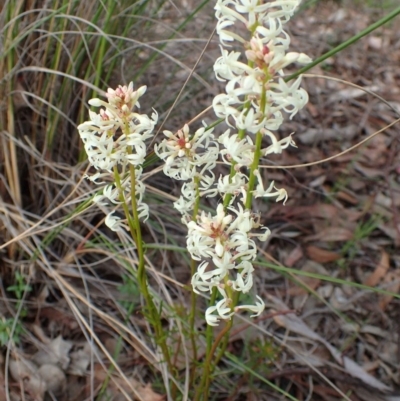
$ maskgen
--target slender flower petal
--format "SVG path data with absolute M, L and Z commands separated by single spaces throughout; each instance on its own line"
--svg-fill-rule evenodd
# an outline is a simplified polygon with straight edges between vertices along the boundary
M 260 315 L 264 310 L 265 308 L 265 304 L 263 300 L 258 296 L 257 295 L 258 303 L 257 300 L 255 305 L 244 305 L 236 306 L 235 309 L 236 312 L 240 310 L 247 310 L 255 313 L 249 317 L 256 317 Z

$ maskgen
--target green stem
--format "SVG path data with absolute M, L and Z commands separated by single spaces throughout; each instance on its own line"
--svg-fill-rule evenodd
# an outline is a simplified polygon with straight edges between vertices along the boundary
M 129 169 L 130 169 L 131 187 L 131 204 L 133 216 L 133 221 L 136 234 L 136 243 L 139 260 L 137 271 L 138 283 L 145 300 L 146 306 L 150 316 L 150 322 L 153 327 L 157 344 L 160 346 L 169 370 L 171 374 L 174 372 L 173 366 L 171 362 L 170 354 L 166 342 L 166 337 L 161 324 L 161 317 L 149 291 L 145 266 L 145 255 L 139 218 L 136 195 L 136 172 L 134 166 L 130 164 Z M 176 392 L 176 387 L 172 381 L 172 390 Z
M 220 351 L 214 361 L 212 372 L 213 372 L 219 362 L 225 354 L 225 352 L 229 343 L 230 335 L 230 329 L 225 336 L 222 343 Z M 240 294 L 239 292 L 235 292 L 233 296 L 234 298 L 232 301 L 232 305 L 236 306 L 239 302 Z M 233 322 L 233 317 L 228 323 L 232 328 Z
M 120 175 L 117 167 L 115 165 L 114 167 L 114 177 L 116 185 L 118 189 L 119 195 L 119 199 L 122 205 L 124 212 L 125 216 L 127 220 L 130 231 L 130 232 L 135 243 L 136 245 L 137 243 L 137 239 L 135 225 L 131 215 L 129 211 L 129 207 L 126 203 L 122 186 L 121 181 Z
M 201 383 L 205 382 L 205 375 L 207 375 L 207 362 L 211 353 L 211 351 L 213 347 L 213 327 L 209 325 L 207 325 L 206 330 L 206 351 L 205 355 L 207 356 L 203 363 L 203 375 L 201 381 Z M 211 295 L 209 304 L 210 306 L 215 304 L 216 299 L 218 291 L 215 287 L 212 289 L 212 293 Z M 193 400 L 194 401 L 198 401 L 200 398 L 203 386 L 199 385 L 196 390 L 195 396 Z
M 232 318 L 226 325 L 224 329 L 219 333 L 212 346 L 209 352 L 207 352 L 207 357 L 205 361 L 202 379 L 201 383 L 196 392 L 195 396 L 194 401 L 199 401 L 201 393 L 203 389 L 203 400 L 206 401 L 208 398 L 208 390 L 210 379 L 210 374 L 211 362 L 213 355 L 214 355 L 219 344 L 223 338 L 229 331 L 232 326 Z M 208 382 L 208 387 L 207 385 Z
M 208 325 L 207 324 L 206 333 L 206 354 L 207 356 L 210 352 L 212 347 L 213 335 L 213 330 L 212 326 Z M 214 305 L 216 300 L 217 294 L 218 293 L 216 288 L 215 286 L 212 290 L 212 294 L 211 295 L 209 304 L 210 306 Z
M 119 196 L 129 227 L 132 237 L 135 242 L 139 259 L 138 263 L 137 274 L 138 284 L 143 295 L 147 309 L 149 313 L 149 321 L 153 328 L 155 336 L 156 342 L 160 347 L 171 375 L 174 371 L 166 341 L 166 337 L 162 328 L 160 315 L 149 291 L 145 266 L 145 254 L 144 250 L 136 196 L 136 172 L 134 166 L 130 164 L 129 169 L 131 185 L 131 197 L 132 217 L 125 199 L 119 172 L 116 166 L 114 168 L 114 174 L 115 182 L 119 192 Z M 176 384 L 172 382 L 171 391 L 176 394 Z
M 193 359 L 193 366 L 191 370 L 190 380 L 190 384 L 193 385 L 195 380 L 196 362 L 198 357 L 197 354 L 197 348 L 195 332 L 195 324 L 196 310 L 197 296 L 192 287 L 191 292 L 191 308 L 189 320 L 189 326 L 191 343 L 192 347 Z M 191 269 L 191 278 L 196 272 L 196 262 L 192 258 L 190 263 Z
M 256 177 L 254 173 L 254 171 L 258 169 L 259 163 L 261 156 L 261 151 L 263 135 L 259 132 L 256 135 L 256 144 L 255 142 L 256 149 L 255 149 L 253 162 L 250 168 L 250 172 L 246 199 L 245 206 L 246 209 L 251 209 L 253 197 L 253 193 L 252 192 L 254 188 L 256 181 Z
M 208 392 L 212 373 L 223 356 L 229 342 L 229 333 L 232 327 L 233 321 L 233 317 L 227 324 L 224 330 L 219 335 L 212 346 L 211 350 L 207 349 L 207 358 L 205 362 L 201 388 L 204 387 L 204 400 L 208 400 Z M 256 138 L 254 157 L 252 165 L 250 167 L 250 173 L 247 191 L 247 195 L 245 205 L 246 209 L 251 209 L 253 196 L 252 193 L 256 182 L 256 178 L 254 172 L 258 167 L 261 156 L 261 151 L 263 135 L 258 131 Z M 260 104 L 260 109 L 265 110 L 266 103 L 267 101 L 266 90 L 264 89 L 261 95 Z M 237 304 L 239 299 L 239 293 L 235 293 L 233 297 L 230 291 L 227 291 L 229 296 L 232 300 L 232 311 Z M 211 364 L 211 359 L 218 345 L 223 340 L 221 350 L 216 357 L 213 364 Z M 232 160 L 230 174 L 230 180 L 235 176 L 236 172 L 235 168 L 237 163 Z M 232 194 L 226 194 L 224 201 L 224 208 L 227 208 L 232 198 Z M 246 130 L 238 130 L 238 135 L 239 141 L 246 137 Z M 251 107 L 251 103 L 248 99 L 244 105 L 247 114 Z M 270 78 L 268 71 L 265 71 L 264 83 L 268 82 Z M 249 65 L 251 65 L 252 61 L 249 61 Z M 199 396 L 197 392 L 195 396 Z
M 191 371 L 190 383 L 193 385 L 195 380 L 196 365 L 197 357 L 197 348 L 195 332 L 195 324 L 196 310 L 197 296 L 192 287 L 191 294 L 191 309 L 190 313 L 189 322 L 190 337 L 192 346 L 193 356 L 193 367 Z M 192 217 L 195 222 L 199 209 L 200 203 L 200 199 L 199 186 L 200 180 L 197 176 L 194 180 L 196 193 L 196 200 L 194 205 Z M 192 258 L 190 263 L 191 269 L 191 277 L 193 277 L 196 272 L 197 264 L 195 260 Z

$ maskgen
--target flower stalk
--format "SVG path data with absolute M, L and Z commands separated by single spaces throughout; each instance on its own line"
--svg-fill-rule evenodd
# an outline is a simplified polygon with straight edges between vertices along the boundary
M 108 89 L 107 94 L 108 102 L 97 99 L 90 100 L 89 104 L 96 107 L 104 107 L 97 113 L 89 111 L 91 120 L 80 125 L 78 129 L 85 146 L 89 161 L 95 169 L 96 173 L 86 177 L 95 183 L 104 186 L 103 193 L 94 198 L 94 202 L 100 206 L 121 205 L 125 216 L 124 221 L 112 212 L 106 216 L 105 223 L 113 231 L 129 230 L 135 244 L 138 258 L 137 277 L 140 290 L 143 295 L 147 319 L 153 327 L 156 344 L 160 347 L 166 363 L 170 372 L 174 373 L 170 355 L 161 321 L 161 317 L 150 292 L 146 272 L 145 256 L 140 221 L 148 218 L 149 208 L 143 201 L 144 185 L 140 179 L 142 174 L 142 167 L 146 154 L 145 140 L 151 137 L 158 117 L 155 111 L 151 117 L 132 111 L 135 107 L 139 108 L 139 98 L 146 92 L 146 87 L 142 87 L 133 92 L 133 83 L 128 86 L 119 86 L 116 90 Z
M 253 264 L 257 256 L 257 241 L 266 241 L 271 231 L 261 224 L 261 217 L 252 211 L 254 199 L 261 197 L 287 201 L 286 189 L 276 188 L 274 182 L 265 188 L 259 170 L 261 158 L 273 153 L 279 154 L 289 146 L 296 146 L 291 135 L 280 139 L 277 133 L 287 114 L 291 119 L 308 101 L 307 92 L 300 87 L 301 76 L 289 83 L 284 79 L 286 67 L 294 63 L 307 64 L 312 60 L 303 53 L 289 52 L 290 38 L 283 28 L 300 4 L 300 0 L 216 0 L 215 11 L 221 54 L 214 64 L 216 79 L 225 83 L 225 90 L 213 99 L 213 108 L 217 117 L 224 120 L 229 128 L 219 136 L 204 124 L 193 132 L 187 124 L 175 132 L 165 130 L 163 139 L 153 150 L 165 162 L 163 170 L 166 175 L 182 182 L 181 195 L 174 205 L 187 229 L 187 249 L 191 256 L 190 266 L 192 290 L 189 317 L 189 327 L 194 361 L 198 359 L 195 327 L 197 295 L 204 293 L 210 293 L 210 303 L 205 312 L 207 353 L 203 365 L 203 372 L 194 400 L 207 400 L 212 374 L 226 350 L 234 315 L 243 311 L 252 312 L 251 317 L 259 316 L 266 307 L 261 297 L 254 294 L 252 304 L 240 305 L 240 295 L 253 292 L 255 268 Z M 150 118 L 133 110 L 140 107 L 138 100 L 147 91 L 145 86 L 133 92 L 133 84 L 107 91 L 108 103 L 96 98 L 88 102 L 93 106 L 102 107 L 99 113 L 89 112 L 91 120 L 78 126 L 89 160 L 97 172 L 87 178 L 104 187 L 103 193 L 93 200 L 100 206 L 121 205 L 125 215 L 124 220 L 112 212 L 107 215 L 105 223 L 112 231 L 129 230 L 135 243 L 138 259 L 137 278 L 146 306 L 146 317 L 153 327 L 156 343 L 160 346 L 170 373 L 175 372 L 161 321 L 161 314 L 150 292 L 147 277 L 141 225 L 149 216 L 149 209 L 143 200 L 145 187 L 141 180 L 143 165 L 147 152 L 145 141 L 151 136 L 158 117 L 155 111 Z M 201 198 L 217 198 L 215 212 L 206 212 L 202 206 Z M 214 170 L 220 157 L 227 167 L 227 173 L 216 177 Z M 225 320 L 225 326 L 213 341 L 213 327 Z M 191 383 L 196 383 L 195 370 L 192 370 Z

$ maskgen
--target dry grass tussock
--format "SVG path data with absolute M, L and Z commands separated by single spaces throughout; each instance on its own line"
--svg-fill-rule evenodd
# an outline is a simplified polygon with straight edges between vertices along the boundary
M 142 112 L 156 108 L 166 129 L 174 130 L 206 108 L 218 90 L 211 68 L 218 46 L 213 40 L 193 71 L 214 27 L 211 2 L 192 14 L 201 2 L 129 1 L 33 1 L 6 1 L 0 8 L 0 246 L 1 291 L 0 314 L 0 400 L 163 400 L 168 374 L 149 335 L 150 327 L 142 315 L 141 297 L 132 275 L 137 259 L 130 236 L 116 235 L 104 227 L 104 213 L 89 201 L 98 189 L 83 178 L 87 167 L 76 126 L 87 118 L 87 100 L 114 86 L 134 80 L 136 86 L 149 85 Z M 217 400 L 279 400 L 285 398 L 271 383 L 296 400 L 400 400 L 394 389 L 399 386 L 399 321 L 400 259 L 395 249 L 400 245 L 400 148 L 397 124 L 355 150 L 329 162 L 305 168 L 264 170 L 265 177 L 290 189 L 290 200 L 285 207 L 262 203 L 257 205 L 274 236 L 262 250 L 257 284 L 269 310 L 256 321 L 237 320 L 228 347 L 231 357 L 222 361 L 212 392 Z M 400 117 L 400 36 L 394 26 L 388 25 L 312 70 L 304 83 L 310 95 L 310 104 L 296 119 L 283 126 L 289 133 L 295 131 L 298 148 L 277 159 L 263 160 L 263 165 L 294 165 L 314 162 L 342 152 Z M 190 294 L 186 287 L 190 281 L 184 230 L 170 204 L 179 190 L 153 168 L 146 169 L 147 199 L 152 215 L 144 229 L 147 262 L 152 293 L 168 314 L 164 322 L 180 375 L 179 390 L 186 395 L 192 352 L 185 319 Z M 290 26 L 294 48 L 315 58 L 372 23 L 386 12 L 383 6 L 372 10 L 365 5 L 321 1 L 301 11 Z M 199 332 L 204 328 L 202 299 L 197 324 Z M 198 358 L 204 355 L 204 344 L 199 341 Z M 346 85 L 347 80 L 370 92 Z M 202 118 L 213 121 L 211 112 Z M 386 103 L 370 93 L 384 97 Z M 181 90 L 189 75 L 190 82 Z

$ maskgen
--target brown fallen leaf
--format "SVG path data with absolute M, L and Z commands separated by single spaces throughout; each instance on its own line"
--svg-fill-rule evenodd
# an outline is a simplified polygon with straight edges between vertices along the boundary
M 288 267 L 293 267 L 303 256 L 303 252 L 301 247 L 299 246 L 298 246 L 292 250 L 286 257 L 284 260 L 284 265 Z
M 316 262 L 321 263 L 327 263 L 338 260 L 342 257 L 341 255 L 335 252 L 323 249 L 316 246 L 311 245 L 306 248 L 306 251 L 309 258 Z
M 354 165 L 355 170 L 356 170 L 365 176 L 369 178 L 378 178 L 384 176 L 384 172 L 383 169 L 366 167 L 361 164 L 357 162 L 355 162 Z
M 59 323 L 59 325 L 64 327 L 70 331 L 76 330 L 79 326 L 74 316 L 70 313 L 66 312 L 60 308 L 59 309 L 52 307 L 45 307 L 41 309 L 39 319 L 47 319 L 50 321 L 55 321 Z
M 271 215 L 281 214 L 287 217 L 309 216 L 315 218 L 327 219 L 331 220 L 337 216 L 339 209 L 334 205 L 328 205 L 324 203 L 317 203 L 311 206 L 299 206 L 277 205 L 268 212 L 266 216 L 273 216 Z
M 322 230 L 316 234 L 306 237 L 305 240 L 307 242 L 316 240 L 329 242 L 346 241 L 350 241 L 353 237 L 353 232 L 345 228 L 339 227 L 329 227 Z
M 372 287 L 377 285 L 385 275 L 387 272 L 390 266 L 390 261 L 389 254 L 383 250 L 381 252 L 381 258 L 374 271 L 374 272 L 369 275 L 363 282 L 364 285 L 370 286 Z
M 359 203 L 359 199 L 355 196 L 351 194 L 347 191 L 338 191 L 336 195 L 338 200 L 339 199 L 342 200 L 348 203 L 353 205 L 357 205 Z
M 384 278 L 384 283 L 391 283 L 387 285 L 386 284 L 385 288 L 388 292 L 397 293 L 399 292 L 400 288 L 400 272 L 397 270 L 394 271 L 386 274 Z M 380 307 L 383 312 L 392 300 L 394 296 L 388 295 L 383 295 L 379 302 L 379 307 Z

